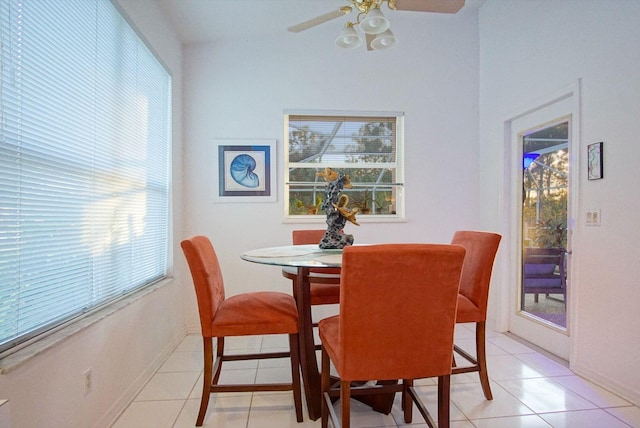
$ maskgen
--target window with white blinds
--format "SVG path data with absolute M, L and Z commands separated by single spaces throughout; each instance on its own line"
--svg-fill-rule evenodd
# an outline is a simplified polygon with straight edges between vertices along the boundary
M 60 324 L 112 301 L 129 292 L 164 278 L 167 272 L 169 184 L 170 111 L 170 76 L 109 0 L 1 0 L 0 5 L 1 71 L 0 110 L 0 351 L 5 351 Z
M 295 114 L 285 112 L 285 123 L 288 130 L 285 142 L 285 218 L 308 218 L 312 216 L 325 217 L 326 213 L 320 209 L 327 185 L 323 177 L 318 175 L 328 168 L 349 176 L 352 188 L 340 192 L 349 198 L 348 208 L 357 208 L 357 221 L 375 218 L 402 219 L 404 215 L 403 187 L 404 179 L 402 147 L 403 139 L 403 114 L 390 112 L 385 113 L 317 112 Z

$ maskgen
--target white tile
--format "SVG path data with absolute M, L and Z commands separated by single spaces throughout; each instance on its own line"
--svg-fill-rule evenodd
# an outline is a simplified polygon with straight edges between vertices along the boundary
M 454 366 L 457 367 L 468 367 L 472 365 L 472 363 L 465 358 L 463 357 L 459 354 L 455 352 L 454 353 Z M 475 356 L 475 350 L 471 355 Z
M 450 428 L 476 428 L 470 421 L 466 420 L 460 421 L 450 421 Z M 422 420 L 421 416 L 416 419 L 414 416 L 414 422 L 410 424 L 398 424 L 398 427 L 422 428 L 428 428 L 428 425 L 424 422 L 416 422 Z
M 223 368 L 218 384 L 251 384 L 255 383 L 256 371 L 255 369 L 240 370 L 224 370 Z M 203 377 L 203 373 L 201 373 L 189 398 L 194 399 L 200 399 L 202 395 Z M 216 393 L 212 394 L 212 397 L 217 396 L 228 396 L 247 395 L 251 395 L 251 392 L 226 392 L 224 393 Z
M 526 354 L 519 354 L 515 357 L 525 362 L 529 366 L 543 375 L 547 377 L 560 376 L 568 376 L 573 375 L 573 372 L 565 366 L 539 353 L 530 353 Z
M 258 367 L 260 360 L 250 359 L 251 360 L 231 361 L 225 361 L 222 365 L 222 372 L 229 370 L 240 370 L 249 369 L 254 370 Z M 226 355 L 231 355 L 240 354 L 244 352 L 237 352 L 224 350 Z
M 290 362 L 291 361 L 289 357 L 285 358 L 277 358 L 263 359 L 259 360 L 258 365 L 259 369 L 265 368 L 282 367 L 286 367 L 290 368 L 291 365 Z M 268 350 L 263 349 L 263 352 L 270 352 L 277 351 L 276 349 Z
M 451 376 L 451 384 L 470 383 L 479 383 L 480 381 L 478 372 L 471 372 L 469 373 L 462 373 L 454 375 Z
M 627 424 L 601 409 L 588 410 L 564 412 L 541 414 L 540 416 L 551 424 L 555 428 L 573 428 L 577 427 L 584 428 L 629 428 Z
M 636 428 L 640 428 L 640 408 L 636 406 L 630 407 L 625 407 L 609 408 L 604 410 L 621 420 L 628 424 L 632 427 Z
M 569 389 L 549 379 L 543 378 L 536 379 L 526 379 L 499 381 L 498 384 L 530 408 L 537 413 L 543 413 L 576 410 L 593 409 L 598 407 Z
M 237 350 L 239 351 L 244 350 L 250 352 L 257 352 L 261 349 L 263 336 L 238 336 L 236 337 L 231 337 L 225 338 L 225 352 L 231 350 Z
M 475 323 L 458 323 L 455 325 L 454 336 L 455 341 L 467 339 L 473 339 L 475 336 Z
M 502 335 L 500 336 L 487 338 L 487 341 L 495 345 L 512 354 L 531 353 L 535 353 L 536 351 L 521 343 L 507 336 Z
M 370 428 L 374 427 L 378 428 L 387 427 L 397 427 L 395 420 L 391 414 L 386 415 L 373 410 L 368 406 L 352 398 L 350 408 L 350 416 L 351 426 L 361 428 Z M 340 402 L 339 400 L 333 405 L 338 418 L 341 418 Z
M 437 378 L 425 378 L 423 379 L 418 379 L 414 380 L 414 386 L 418 387 L 421 386 L 426 386 L 437 385 Z
M 212 395 L 208 406 L 203 425 L 204 428 L 245 427 L 247 422 L 251 404 L 251 395 L 240 396 Z M 193 428 L 195 425 L 200 406 L 200 400 L 190 399 L 185 404 L 177 419 L 173 428 Z
M 438 418 L 437 385 L 436 384 L 429 386 L 416 386 L 415 389 L 422 402 L 433 419 L 437 421 Z M 426 424 L 416 405 L 413 403 L 413 416 L 411 424 L 404 424 L 404 414 L 401 405 L 401 394 L 396 394 L 391 413 L 398 426 L 412 426 L 416 425 L 420 426 Z M 464 421 L 466 418 L 454 403 L 450 402 L 450 421 Z
M 498 332 L 494 330 L 487 326 L 485 330 L 485 337 L 488 338 L 502 337 L 506 337 L 505 334 Z
M 511 355 L 496 355 L 494 356 L 487 356 L 487 366 L 490 379 L 495 380 L 523 379 L 530 378 L 538 378 L 544 376 L 542 372 L 536 369 L 515 356 Z
M 262 368 L 257 371 L 256 383 L 276 383 L 291 382 L 291 366 L 286 366 L 284 367 L 276 367 Z
M 199 375 L 197 372 L 172 372 L 170 373 L 156 373 L 144 387 L 135 399 L 135 401 L 167 400 L 180 399 L 187 399 L 194 388 Z
M 200 351 L 192 351 L 188 352 L 175 352 L 171 354 L 163 364 L 158 371 L 161 372 L 198 372 L 203 370 L 203 353 Z
M 580 377 L 575 375 L 570 376 L 554 377 L 553 381 L 558 383 L 575 392 L 602 408 L 607 407 L 613 407 L 632 406 L 629 402 L 599 386 Z
M 451 388 L 451 400 L 460 410 L 467 419 L 478 419 L 533 414 L 533 411 L 496 383 L 491 382 L 491 387 L 493 395 L 493 400 L 486 400 L 483 393 L 480 382 L 471 384 L 454 384 Z
M 279 335 L 267 335 L 263 337 L 262 342 L 262 351 L 270 352 L 276 350 L 275 349 L 289 351 L 289 336 L 285 334 L 281 334 Z
M 537 415 L 524 415 L 522 416 L 516 416 L 499 418 L 483 419 L 475 419 L 471 421 L 476 428 L 552 428 L 547 422 Z
M 293 397 L 291 393 L 262 393 L 253 395 L 247 428 L 289 428 L 320 427 L 320 419 L 316 422 L 309 420 L 305 409 L 303 412 L 304 423 L 298 423 L 296 417 Z
M 575 375 L 563 363 L 547 357 L 503 334 L 487 329 L 488 368 L 494 400 L 489 401 L 484 398 L 477 372 L 451 376 L 451 428 L 545 428 L 640 427 L 640 408 L 601 387 Z M 193 427 L 199 410 L 202 387 L 202 337 L 188 334 L 111 428 L 180 428 Z M 291 392 L 212 393 L 204 425 L 210 428 L 238 427 L 257 428 L 320 428 L 320 420 L 310 421 L 303 396 L 304 423 L 297 424 Z M 279 359 L 224 363 L 220 383 L 290 382 L 290 359 Z M 385 416 L 352 399 L 352 426 L 360 428 L 402 427 L 427 428 L 415 405 L 412 424 L 404 424 L 398 394 L 391 412 Z M 225 352 L 233 354 L 263 351 L 288 350 L 287 335 L 228 338 Z M 432 416 L 437 420 L 437 390 L 435 377 L 416 381 L 416 388 Z M 456 345 L 475 355 L 475 323 L 456 324 Z M 458 355 L 456 360 L 460 366 L 469 364 Z M 339 415 L 339 401 L 334 407 Z
M 471 422 L 467 421 L 454 421 L 450 424 L 450 428 L 475 428 L 473 424 Z M 427 426 L 426 424 L 425 427 Z
M 173 400 L 169 401 L 145 401 L 133 402 L 129 406 L 112 427 L 113 428 L 172 428 L 173 424 L 185 403 L 185 400 Z
M 203 349 L 203 339 L 201 335 L 195 335 L 191 334 L 186 336 L 176 348 L 174 352 L 198 352 L 202 353 Z
M 471 355 L 475 357 L 476 355 L 476 349 L 475 338 L 473 337 L 471 338 L 455 340 L 455 344 Z M 487 340 L 485 340 L 485 355 L 505 355 L 510 353 Z M 460 358 L 456 355 L 456 359 Z
M 225 370 L 224 367 L 221 373 L 218 384 L 222 385 L 227 384 L 251 384 L 256 382 L 257 369 L 249 369 L 233 370 L 229 369 Z

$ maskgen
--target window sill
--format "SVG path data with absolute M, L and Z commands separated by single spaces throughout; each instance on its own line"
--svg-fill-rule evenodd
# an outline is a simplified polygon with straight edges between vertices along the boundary
M 384 216 L 386 215 L 363 215 L 356 218 L 359 223 L 403 223 L 408 222 L 408 219 L 392 215 Z M 289 224 L 320 224 L 318 223 L 326 224 L 326 216 L 322 215 L 310 215 L 306 216 L 285 216 L 282 221 L 282 223 Z
M 23 345 L 20 349 L 12 352 L 8 351 L 6 356 L 0 356 L 0 374 L 5 374 L 16 369 L 30 360 L 77 334 L 126 307 L 143 297 L 159 289 L 172 282 L 174 279 L 169 277 L 155 283 L 130 294 L 100 309 L 70 321 L 62 325 L 48 333 L 37 337 Z

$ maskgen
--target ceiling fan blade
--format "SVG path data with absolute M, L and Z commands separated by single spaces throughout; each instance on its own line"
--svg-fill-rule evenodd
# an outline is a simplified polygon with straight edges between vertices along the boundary
M 396 0 L 396 9 L 399 10 L 441 13 L 447 13 L 456 14 L 465 4 L 465 0 Z
M 301 23 L 287 28 L 288 31 L 295 33 L 300 32 L 321 24 L 340 17 L 345 15 L 351 12 L 352 8 L 349 6 L 344 6 L 337 10 L 324 14 Z

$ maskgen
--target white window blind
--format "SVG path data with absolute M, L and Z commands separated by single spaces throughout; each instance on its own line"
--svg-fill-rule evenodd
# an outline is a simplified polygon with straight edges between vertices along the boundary
M 403 113 L 343 113 L 323 112 L 319 113 L 285 114 L 285 120 L 288 131 L 285 142 L 285 216 L 291 218 L 306 216 L 325 216 L 320 207 L 327 185 L 324 179 L 317 175 L 328 167 L 349 176 L 353 187 L 342 191 L 349 199 L 349 208 L 358 208 L 358 220 L 369 218 L 403 218 L 403 191 L 404 179 L 402 150 L 403 132 Z
M 108 0 L 1 0 L 0 5 L 1 69 L 0 106 L 0 351 L 5 351 L 38 334 L 140 287 L 165 277 L 167 268 L 169 182 L 170 76 L 115 8 Z

